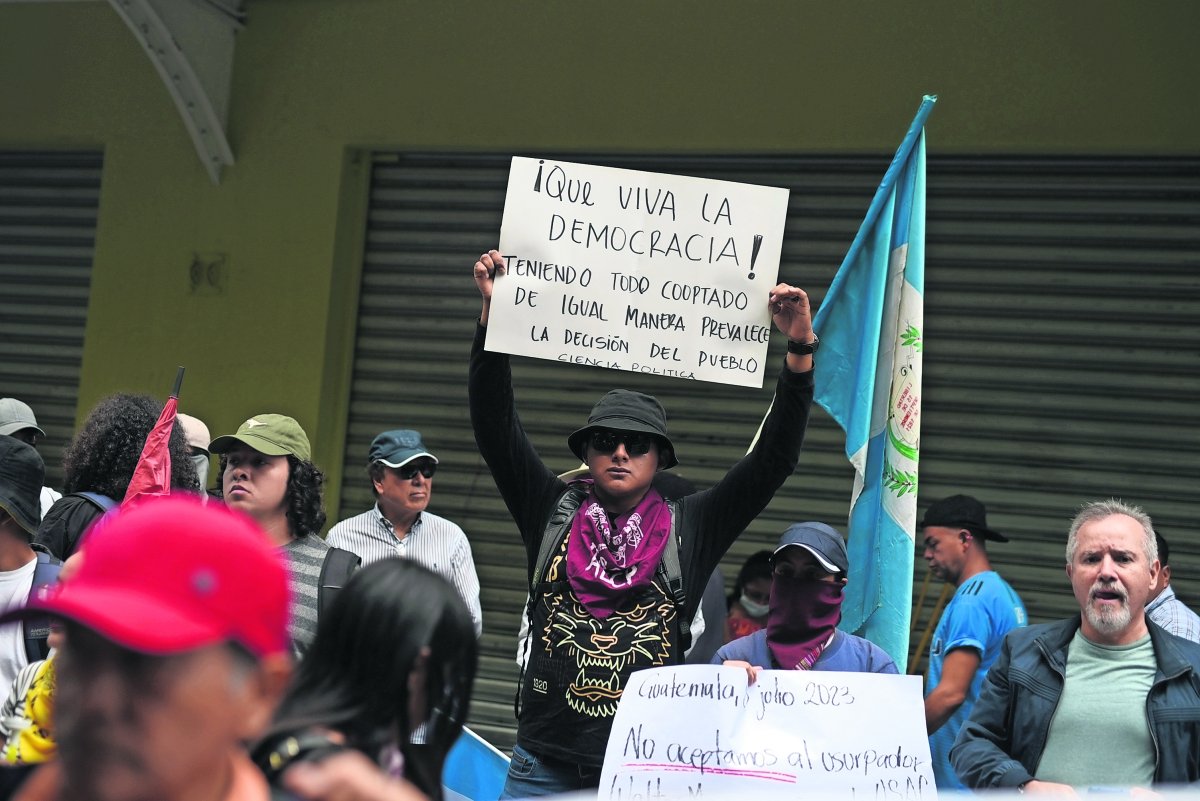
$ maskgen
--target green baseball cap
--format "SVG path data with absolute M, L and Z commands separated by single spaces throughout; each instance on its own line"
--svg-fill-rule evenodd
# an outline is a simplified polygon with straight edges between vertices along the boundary
M 246 420 L 233 435 L 220 436 L 212 441 L 209 448 L 210 452 L 216 454 L 228 453 L 240 442 L 264 454 L 274 456 L 292 455 L 304 461 L 311 460 L 311 450 L 309 441 L 304 431 L 295 419 L 287 416 L 275 414 L 261 414 Z

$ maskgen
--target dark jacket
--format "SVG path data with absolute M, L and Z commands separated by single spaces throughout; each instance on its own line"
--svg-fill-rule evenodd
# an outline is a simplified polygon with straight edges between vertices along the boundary
M 1014 787 L 1034 779 L 1044 748 L 1049 728 L 1064 686 L 1068 648 L 1081 623 L 1080 616 L 1062 621 L 1012 630 L 1005 639 L 999 656 L 987 675 L 972 713 L 960 731 L 950 755 L 951 764 L 961 780 L 971 789 Z M 1146 618 L 1157 663 L 1155 679 L 1146 700 L 1147 717 L 1156 751 L 1155 783 L 1190 783 L 1200 780 L 1200 645 L 1171 635 Z
M 74 553 L 83 535 L 95 520 L 103 514 L 101 507 L 86 498 L 73 494 L 68 494 L 57 500 L 43 518 L 34 541 L 44 546 L 55 557 L 64 561 Z

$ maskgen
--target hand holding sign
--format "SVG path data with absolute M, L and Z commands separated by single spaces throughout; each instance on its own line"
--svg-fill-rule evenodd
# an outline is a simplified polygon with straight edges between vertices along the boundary
M 746 667 L 693 666 L 658 667 L 634 673 L 625 689 L 613 723 L 599 788 L 600 801 L 692 799 L 705 796 L 805 798 L 824 793 L 826 797 L 878 801 L 933 801 L 937 798 L 925 729 L 920 677 L 876 674 L 808 671 L 759 671 L 755 684 L 749 686 Z
M 495 278 L 504 275 L 506 271 L 506 264 L 504 259 L 498 251 L 492 250 L 480 256 L 480 260 L 474 265 L 474 278 L 483 298 L 483 306 L 480 318 L 480 324 L 487 326 Z
M 791 341 L 803 343 L 813 342 L 812 318 L 807 294 L 801 289 L 782 283 L 772 289 L 769 296 L 768 307 L 775 324 Z M 803 372 L 812 368 L 812 355 L 788 354 L 788 368 L 795 372 Z

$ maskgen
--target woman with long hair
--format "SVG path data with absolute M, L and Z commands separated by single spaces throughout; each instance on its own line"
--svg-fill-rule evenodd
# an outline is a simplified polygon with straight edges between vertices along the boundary
M 254 758 L 274 786 L 303 789 L 287 778 L 289 767 L 311 772 L 311 765 L 346 750 L 358 751 L 390 776 L 408 781 L 427 797 L 441 801 L 443 763 L 467 716 L 477 659 L 477 646 L 473 622 L 468 609 L 451 584 L 425 568 L 406 560 L 392 557 L 357 571 L 320 621 L 316 637 L 291 688 L 277 710 L 273 726 L 254 751 Z

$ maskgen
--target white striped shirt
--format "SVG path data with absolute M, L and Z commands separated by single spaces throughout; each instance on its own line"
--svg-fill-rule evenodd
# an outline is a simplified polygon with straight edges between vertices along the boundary
M 419 514 L 407 535 L 402 540 L 396 537 L 392 523 L 383 516 L 377 504 L 371 510 L 340 522 L 331 529 L 326 540 L 329 545 L 353 552 L 362 559 L 362 567 L 385 558 L 398 556 L 414 561 L 449 581 L 465 601 L 474 623 L 477 636 L 482 633 L 482 617 L 479 594 L 480 588 L 469 542 L 464 532 L 457 524 L 426 511 Z

